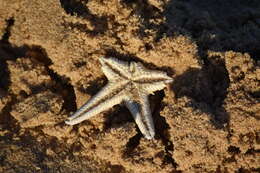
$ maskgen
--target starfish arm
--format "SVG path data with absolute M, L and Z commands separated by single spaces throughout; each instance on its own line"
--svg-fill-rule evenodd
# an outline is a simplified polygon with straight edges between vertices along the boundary
M 168 76 L 165 72 L 154 70 L 150 70 L 146 69 L 143 65 L 139 63 L 135 63 L 135 72 L 133 76 L 132 80 L 138 83 L 149 83 L 151 84 L 161 82 L 167 83 L 171 83 L 173 80 L 172 78 Z
M 149 83 L 138 84 L 139 88 L 145 93 L 150 94 L 154 94 L 155 91 L 158 91 L 164 89 L 166 87 L 166 83 L 161 81 L 162 82 L 155 82 L 151 84 Z
M 114 81 L 114 80 L 122 78 L 124 79 L 128 79 L 129 77 L 129 63 L 125 62 L 126 61 L 121 61 L 114 58 L 101 58 L 99 59 L 102 66 L 102 70 L 106 76 L 110 81 Z
M 139 83 L 152 83 L 150 84 L 158 82 L 170 83 L 174 80 L 165 73 L 164 72 L 152 71 L 148 73 L 140 73 L 135 77 L 134 77 L 133 81 Z
M 140 130 L 145 137 L 145 138 L 150 139 L 154 138 L 155 132 L 154 125 L 150 109 L 148 97 L 147 95 L 142 94 L 141 96 L 140 94 L 139 102 L 134 101 L 130 99 L 126 100 L 124 102 L 127 107 L 130 111 L 134 119 Z
M 88 101 L 77 111 L 70 117 L 69 117 L 67 122 L 66 120 L 66 124 L 73 125 L 81 122 L 86 119 L 88 119 L 93 116 L 117 104 L 121 103 L 125 96 L 123 92 L 123 90 L 126 84 L 125 80 L 124 82 L 113 83 L 109 83 L 99 92 Z

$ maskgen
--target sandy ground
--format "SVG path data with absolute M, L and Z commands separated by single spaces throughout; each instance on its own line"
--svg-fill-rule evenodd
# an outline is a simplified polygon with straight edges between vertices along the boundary
M 260 24 L 260 0 L 185 0 L 23 0 L 0 0 L 0 172 L 7 173 L 65 173 L 103 172 L 108 173 L 174 173 L 178 172 L 245 173 L 260 171 Z M 150 97 L 151 108 L 156 128 L 156 136 L 154 140 L 146 140 L 141 134 L 127 109 L 120 104 L 84 122 L 73 127 L 64 124 L 65 119 L 106 84 L 107 80 L 101 70 L 98 60 L 101 56 L 118 58 L 122 60 L 142 62 L 147 68 L 164 71 L 175 80 L 169 87 Z

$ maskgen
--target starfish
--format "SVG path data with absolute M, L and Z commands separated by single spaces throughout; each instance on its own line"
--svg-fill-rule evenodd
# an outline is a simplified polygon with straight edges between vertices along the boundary
M 152 117 L 148 98 L 149 94 L 154 94 L 155 91 L 164 89 L 166 86 L 166 84 L 172 82 L 172 78 L 170 77 L 164 72 L 152 70 L 149 70 L 140 63 L 134 61 L 130 62 L 123 61 L 113 58 L 99 58 L 100 62 L 102 66 L 102 70 L 109 81 L 107 85 L 100 90 L 97 94 L 90 99 L 73 114 L 65 123 L 69 125 L 74 125 L 79 123 L 114 106 L 115 105 L 123 103 L 130 111 L 135 121 L 144 137 L 148 139 L 152 139 L 155 134 L 154 125 Z

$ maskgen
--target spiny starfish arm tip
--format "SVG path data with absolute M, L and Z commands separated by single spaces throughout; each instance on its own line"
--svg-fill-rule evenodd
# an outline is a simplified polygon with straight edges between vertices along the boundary
M 138 101 L 134 101 L 134 99 L 125 100 L 124 103 L 131 113 L 137 125 L 144 137 L 148 139 L 152 139 L 154 137 L 155 133 L 154 123 L 152 117 L 150 109 L 150 103 L 149 105 L 148 95 L 141 92 L 139 94 L 140 97 L 139 97 Z
M 65 120 L 65 124 L 70 125 L 76 125 L 70 120 Z
M 146 134 L 145 138 L 149 140 L 150 140 L 154 139 L 154 135 L 148 136 Z
M 164 82 L 168 83 L 168 84 L 173 82 L 173 78 L 169 77 L 169 79 L 168 79 Z
M 151 132 L 148 133 L 150 134 L 144 133 L 142 133 L 146 139 L 150 139 L 149 140 L 154 138 L 155 134 L 155 132 L 153 131 Z
M 82 110 L 78 115 L 74 116 L 72 114 L 72 118 L 68 119 L 66 124 L 73 125 L 77 124 L 94 116 L 100 113 L 113 106 L 121 103 L 125 97 L 125 95 L 121 94 L 117 94 L 119 95 L 111 96 L 112 97 L 108 100 L 105 100 L 102 102 L 96 105 L 95 107 L 88 109 L 88 107 L 84 108 L 84 106 Z

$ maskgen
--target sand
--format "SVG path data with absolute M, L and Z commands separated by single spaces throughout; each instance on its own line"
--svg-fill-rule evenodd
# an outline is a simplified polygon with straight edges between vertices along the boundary
M 260 0 L 228 0 L 224 1 L 202 0 L 184 1 L 176 0 L 46 0 L 0 0 L 0 172 L 9 173 L 25 172 L 30 173 L 60 172 L 75 173 L 95 172 L 114 173 L 143 173 L 210 172 L 243 173 L 260 171 L 260 27 Z M 156 130 L 155 140 L 148 140 L 143 137 L 126 107 L 118 105 L 92 118 L 72 127 L 65 124 L 64 120 L 106 84 L 107 80 L 102 72 L 98 61 L 99 57 L 114 57 L 122 60 L 142 62 L 146 68 L 164 71 L 175 80 L 165 90 L 157 92 L 149 98 Z

